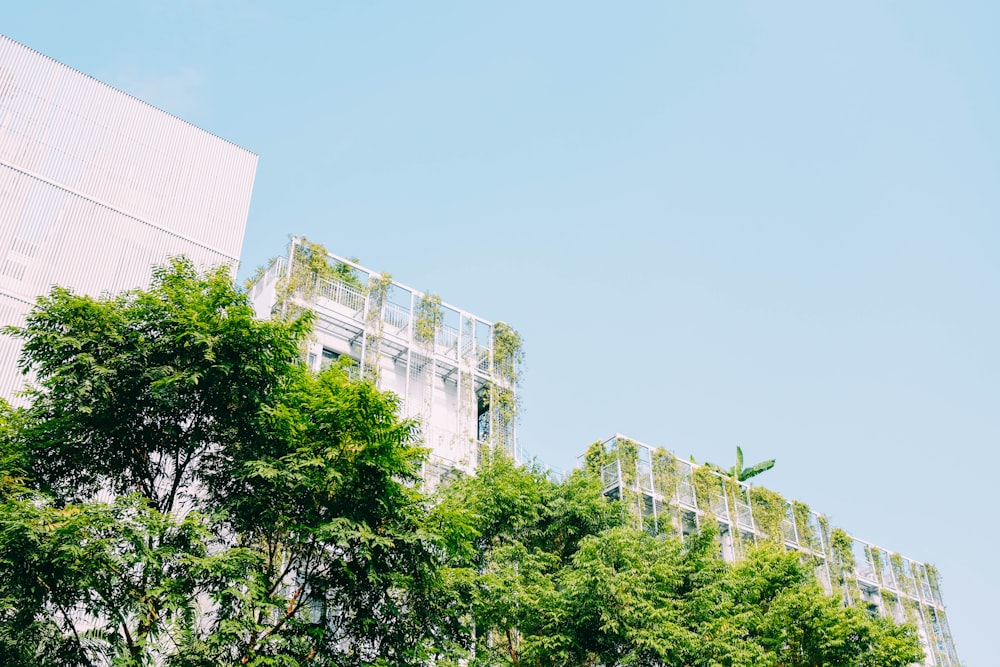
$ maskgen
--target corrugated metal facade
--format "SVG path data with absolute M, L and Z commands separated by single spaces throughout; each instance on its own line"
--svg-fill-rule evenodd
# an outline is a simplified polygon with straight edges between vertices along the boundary
M 183 253 L 202 266 L 230 264 L 235 272 L 243 239 L 257 161 L 256 155 L 0 35 L 0 325 L 20 323 L 30 303 L 57 283 L 85 293 L 115 292 L 148 284 L 151 265 Z M 0 338 L 0 395 L 10 399 L 22 382 L 16 371 L 17 344 L 7 337 Z

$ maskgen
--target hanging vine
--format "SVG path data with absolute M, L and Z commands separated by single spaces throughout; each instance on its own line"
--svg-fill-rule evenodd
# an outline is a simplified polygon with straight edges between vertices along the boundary
M 620 437 L 616 439 L 616 449 L 621 468 L 621 474 L 623 482 L 630 489 L 635 488 L 637 483 L 638 448 L 635 442 L 627 438 Z
M 517 388 L 520 381 L 523 353 L 521 337 L 512 327 L 502 322 L 497 322 L 492 326 L 493 370 L 496 380 L 490 383 L 491 399 L 491 410 L 495 421 L 498 438 L 497 442 L 509 448 L 514 444 L 508 441 L 512 438 L 519 411 Z
M 890 563 L 896 580 L 897 586 L 901 591 L 913 596 L 916 592 L 915 586 L 901 555 L 894 553 L 890 555 Z
M 324 246 L 304 238 L 293 239 L 290 263 L 284 276 L 277 281 L 275 288 L 275 301 L 272 307 L 272 317 L 295 318 L 310 307 L 302 304 L 311 304 L 315 302 L 325 281 L 339 281 L 361 291 L 362 286 L 354 270 L 349 266 L 332 259 Z
M 830 537 L 831 541 L 831 552 L 833 569 L 837 574 L 839 583 L 846 591 L 847 599 L 851 604 L 860 602 L 861 597 L 856 578 L 856 561 L 853 550 L 853 541 L 847 533 L 838 527 L 831 531 Z
M 494 372 L 513 385 L 517 385 L 520 381 L 521 371 L 524 359 L 523 344 L 520 336 L 517 331 L 504 322 L 498 322 L 493 325 L 494 367 Z
M 779 494 L 763 487 L 751 487 L 749 491 L 754 519 L 759 531 L 765 534 L 767 539 L 773 542 L 780 543 L 784 542 L 782 523 L 787 513 L 787 505 L 783 497 Z
M 366 289 L 367 293 L 366 305 L 365 352 L 363 365 L 365 377 L 377 385 L 381 379 L 380 364 L 380 350 L 384 325 L 383 310 L 392 281 L 391 276 L 387 273 L 382 273 L 377 275 L 373 274 L 369 277 L 369 283 Z
M 819 546 L 811 520 L 812 516 L 811 510 L 807 504 L 797 500 L 792 502 L 792 510 L 795 523 L 799 544 L 811 550 L 815 551 L 819 551 Z
M 679 480 L 674 456 L 662 448 L 656 448 L 651 455 L 651 461 L 655 491 L 665 499 L 665 506 L 673 499 Z
M 851 539 L 846 532 L 839 528 L 835 528 L 831 533 L 831 549 L 837 565 L 846 572 L 853 572 L 856 566 L 855 558 L 853 552 L 853 544 Z
M 602 474 L 603 468 L 616 460 L 615 454 L 607 452 L 602 441 L 599 440 L 592 443 L 588 448 L 584 456 L 585 470 L 589 473 L 600 479 Z
M 414 339 L 426 345 L 432 345 L 437 331 L 443 324 L 443 312 L 440 295 L 428 293 L 421 296 L 415 306 Z
M 705 466 L 699 466 L 693 469 L 693 482 L 695 487 L 696 503 L 699 509 L 706 514 L 712 514 L 712 501 L 720 499 L 724 491 L 723 481 L 721 477 L 713 472 Z

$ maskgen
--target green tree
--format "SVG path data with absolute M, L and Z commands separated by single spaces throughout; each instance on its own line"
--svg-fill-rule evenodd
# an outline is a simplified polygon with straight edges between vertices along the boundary
M 839 599 L 825 594 L 799 555 L 768 543 L 750 551 L 744 559 L 727 567 L 720 577 L 705 589 L 711 602 L 708 613 L 691 616 L 697 621 L 694 628 L 702 641 L 691 664 L 770 665 L 785 667 L 811 667 L 817 665 L 835 665 L 847 667 L 901 667 L 923 660 L 923 655 L 913 628 L 872 616 L 861 606 L 844 606 Z
M 744 560 L 730 564 L 720 558 L 716 536 L 709 528 L 682 541 L 623 526 L 617 505 L 604 498 L 594 475 L 580 472 L 561 482 L 550 481 L 540 470 L 517 466 L 504 455 L 490 454 L 476 478 L 462 478 L 445 488 L 435 509 L 460 533 L 452 565 L 463 573 L 453 579 L 456 604 L 466 616 L 468 653 L 452 652 L 476 665 L 603 665 L 607 667 L 677 665 L 786 666 L 900 667 L 922 659 L 914 629 L 871 616 L 862 607 L 846 607 L 821 589 L 799 553 L 787 553 L 771 543 L 749 551 Z
M 566 642 L 559 648 L 560 664 L 645 665 L 681 664 L 694 638 L 685 624 L 681 592 L 685 579 L 685 556 L 680 542 L 672 539 L 660 539 L 634 528 L 618 527 L 587 537 L 560 578 L 560 590 Z
M 290 321 L 259 321 L 224 269 L 200 273 L 186 259 L 156 269 L 151 289 L 92 299 L 58 288 L 38 303 L 23 327 L 7 331 L 24 339 L 21 367 L 37 377 L 27 409 L 0 413 L 0 663 L 14 665 L 149 665 L 422 664 L 441 642 L 447 607 L 440 593 L 437 537 L 421 529 L 426 503 L 414 485 L 422 451 L 416 447 L 414 424 L 396 418 L 397 400 L 364 382 L 352 382 L 340 367 L 314 377 L 299 364 L 299 346 L 309 329 L 309 314 Z
M 260 451 L 238 448 L 228 450 L 208 493 L 213 504 L 226 513 L 225 526 L 240 538 L 240 547 L 253 556 L 241 577 L 253 582 L 253 588 L 232 587 L 215 591 L 209 637 L 191 643 L 192 651 L 204 657 L 206 664 L 328 661 L 336 665 L 423 664 L 430 651 L 430 632 L 440 627 L 442 610 L 438 603 L 437 542 L 420 528 L 427 504 L 415 485 L 424 451 L 416 446 L 415 423 L 397 419 L 397 399 L 366 382 L 350 380 L 345 368 L 333 367 L 316 376 L 300 369 L 281 403 L 269 412 Z
M 262 411 L 277 402 L 282 384 L 297 363 L 299 343 L 308 332 L 308 317 L 289 322 L 257 320 L 243 293 L 235 289 L 225 267 L 201 275 L 187 259 L 154 269 L 152 288 L 93 299 L 59 287 L 40 299 L 21 328 L 6 330 L 24 340 L 20 365 L 25 372 L 34 372 L 37 384 L 27 392 L 31 402 L 21 434 L 34 484 L 62 503 L 89 500 L 101 488 L 119 495 L 139 493 L 158 511 L 168 513 L 192 498 L 190 491 L 202 483 L 220 447 L 255 440 Z
M 24 340 L 22 367 L 37 378 L 25 409 L 0 405 L 0 664 L 57 666 L 124 665 L 428 665 L 731 665 L 901 667 L 922 658 L 914 632 L 823 594 L 800 555 L 766 544 L 735 565 L 722 562 L 711 530 L 679 541 L 624 527 L 621 507 L 603 497 L 600 481 L 582 470 L 556 482 L 535 466 L 518 466 L 503 452 L 488 453 L 477 476 L 454 479 L 430 503 L 417 489 L 421 456 L 415 423 L 399 419 L 397 399 L 335 366 L 315 376 L 298 363 L 299 344 L 308 333 L 309 314 L 291 321 L 260 322 L 223 269 L 200 273 L 182 259 L 156 270 L 151 289 L 95 299 L 55 288 L 13 333 Z M 740 449 L 730 475 L 737 480 L 773 461 L 744 469 Z
M 499 450 L 487 454 L 475 477 L 461 477 L 442 489 L 430 517 L 435 526 L 449 526 L 454 537 L 451 541 L 451 590 L 464 623 L 464 638 L 456 642 L 456 646 L 471 648 L 471 652 L 453 651 L 452 658 L 468 657 L 475 664 L 549 664 L 571 640 L 561 629 L 562 602 L 557 589 L 560 574 L 588 536 L 621 523 L 621 514 L 601 494 L 599 483 L 578 471 L 562 482 L 553 481 L 538 467 L 516 465 L 507 454 Z

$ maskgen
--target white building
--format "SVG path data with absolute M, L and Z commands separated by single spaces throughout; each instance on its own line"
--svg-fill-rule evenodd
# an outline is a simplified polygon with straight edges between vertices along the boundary
M 451 469 L 474 472 L 482 447 L 502 447 L 519 460 L 515 426 L 517 397 L 516 392 L 521 355 L 519 335 L 504 323 L 494 323 L 441 301 L 435 294 L 424 294 L 347 259 L 330 254 L 320 245 L 293 238 L 287 253 L 275 259 L 250 288 L 250 296 L 258 317 L 266 318 L 296 308 L 309 308 L 316 314 L 315 333 L 308 346 L 307 361 L 315 369 L 340 358 L 349 358 L 360 375 L 375 380 L 380 389 L 394 391 L 401 399 L 402 415 L 420 420 L 425 446 L 431 450 L 430 460 L 425 465 L 424 478 L 431 487 Z
M 184 253 L 200 266 L 231 264 L 235 273 L 243 239 L 257 159 L 255 155 L 16 42 L 0 34 L 0 325 L 20 324 L 35 299 L 57 284 L 91 295 L 147 286 L 152 265 Z M 15 367 L 20 345 L 16 340 L 0 336 L 0 396 L 10 399 L 23 382 Z

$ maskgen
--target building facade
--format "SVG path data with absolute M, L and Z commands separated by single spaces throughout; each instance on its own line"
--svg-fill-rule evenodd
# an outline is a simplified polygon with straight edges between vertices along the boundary
M 16 42 L 0 34 L 0 325 L 20 324 L 36 298 L 58 284 L 91 295 L 146 286 L 153 265 L 184 253 L 199 266 L 230 264 L 235 272 L 243 240 L 257 160 L 255 155 Z M 11 399 L 24 380 L 15 368 L 20 347 L 16 340 L 0 336 L 0 396 Z
M 519 461 L 520 457 L 516 436 L 517 386 L 521 357 L 520 337 L 509 325 L 489 321 L 441 301 L 437 295 L 426 294 L 392 280 L 388 274 L 374 272 L 349 259 L 329 254 L 322 246 L 293 238 L 287 253 L 274 259 L 250 286 L 250 298 L 259 318 L 286 315 L 296 309 L 311 309 L 315 314 L 314 334 L 306 350 L 307 362 L 315 370 L 338 360 L 347 361 L 358 375 L 374 380 L 380 389 L 392 391 L 400 397 L 402 415 L 420 421 L 424 445 L 430 449 L 430 459 L 425 463 L 424 480 L 431 487 L 452 470 L 474 473 L 483 447 L 501 447 Z
M 863 603 L 870 612 L 915 625 L 926 655 L 925 666 L 959 667 L 960 663 L 948 624 L 937 569 L 856 537 L 830 525 L 826 517 L 798 501 L 787 501 L 775 492 L 722 476 L 708 467 L 684 460 L 661 448 L 655 448 L 618 434 L 604 441 L 595 442 L 578 462 L 602 480 L 605 495 L 622 501 L 636 525 L 655 534 L 672 534 L 683 538 L 706 527 L 717 531 L 720 551 L 726 560 L 737 560 L 747 547 L 770 540 L 800 553 L 815 565 L 816 578 L 828 593 L 841 596 L 846 603 Z

